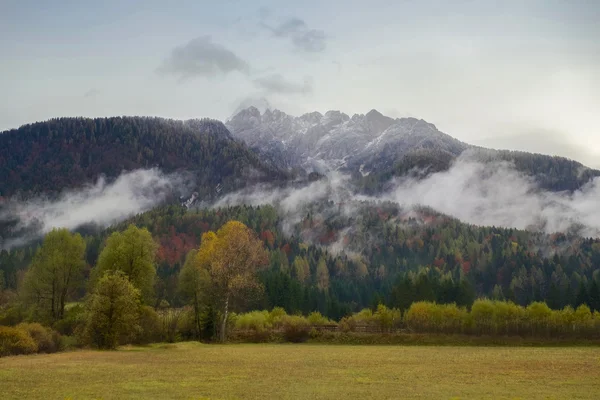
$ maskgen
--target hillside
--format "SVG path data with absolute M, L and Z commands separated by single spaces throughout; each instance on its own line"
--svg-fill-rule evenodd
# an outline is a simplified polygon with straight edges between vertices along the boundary
M 182 171 L 192 172 L 196 182 L 196 191 L 205 196 L 213 194 L 215 186 L 220 185 L 226 192 L 253 182 L 270 181 L 287 178 L 286 174 L 264 163 L 242 143 L 235 141 L 221 122 L 207 119 L 182 121 L 157 118 L 135 117 L 115 117 L 111 118 L 59 118 L 27 125 L 0 134 L 0 196 L 8 197 L 18 193 L 26 197 L 42 193 L 47 194 L 57 193 L 66 188 L 75 188 L 96 180 L 101 174 L 110 179 L 117 177 L 122 172 L 143 168 L 158 167 L 165 172 Z
M 467 305 L 476 297 L 507 299 L 523 305 L 542 300 L 554 308 L 587 303 L 600 309 L 600 293 L 597 282 L 600 277 L 600 241 L 562 234 L 549 235 L 521 230 L 471 226 L 428 209 L 407 210 L 390 203 L 348 203 L 343 207 L 325 201 L 297 209 L 300 219 L 283 216 L 272 206 L 255 207 L 243 206 L 214 209 L 191 210 L 178 206 L 163 207 L 137 216 L 104 232 L 88 232 L 86 262 L 94 266 L 105 239 L 111 231 L 124 229 L 129 223 L 148 228 L 159 245 L 157 257 L 158 282 L 156 286 L 158 301 L 165 299 L 172 305 L 182 304 L 177 288 L 179 272 L 189 251 L 198 247 L 202 233 L 217 229 L 230 220 L 239 220 L 253 229 L 264 242 L 270 253 L 270 267 L 260 275 L 265 288 L 263 296 L 246 304 L 247 309 L 281 306 L 289 312 L 310 312 L 316 310 L 335 319 L 380 301 L 394 307 L 405 308 L 413 301 L 424 300 Z M 15 289 L 23 269 L 27 267 L 35 251 L 35 245 L 0 252 L 0 270 L 9 289 Z M 289 218 L 293 219 L 290 232 L 283 232 Z

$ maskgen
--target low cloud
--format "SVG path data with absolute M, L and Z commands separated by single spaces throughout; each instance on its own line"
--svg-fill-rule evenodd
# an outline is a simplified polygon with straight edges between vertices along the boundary
M 481 163 L 466 155 L 458 159 L 448 171 L 432 174 L 425 179 L 399 178 L 392 182 L 391 190 L 375 198 L 358 194 L 351 186 L 351 182 L 347 176 L 333 173 L 326 179 L 315 182 L 307 186 L 281 189 L 272 189 L 262 186 L 231 194 L 223 198 L 216 206 L 243 204 L 273 204 L 280 212 L 284 232 L 290 234 L 306 214 L 306 208 L 313 202 L 331 201 L 328 213 L 352 217 L 363 204 L 390 201 L 409 211 L 425 206 L 473 225 L 514 228 L 551 234 L 559 232 L 576 234 L 586 237 L 600 237 L 600 177 L 590 181 L 579 190 L 572 193 L 549 191 L 539 188 L 534 178 L 518 172 L 512 164 L 507 162 Z
M 597 210 L 600 206 L 600 179 L 593 180 L 574 193 L 558 193 L 540 189 L 533 178 L 518 172 L 512 164 L 505 162 L 481 163 L 461 156 L 448 171 L 433 174 L 424 180 L 407 179 L 397 181 L 394 189 L 383 198 L 407 207 L 423 205 L 457 218 L 464 222 L 482 226 L 494 226 L 541 231 L 546 233 L 571 232 L 590 237 L 600 237 L 600 214 Z
M 327 37 L 323 30 L 311 29 L 308 27 L 304 20 L 297 18 L 290 18 L 279 24 L 273 27 L 262 22 L 263 27 L 271 32 L 276 37 L 289 39 L 294 46 L 298 49 L 307 52 L 321 52 L 325 50 Z
M 255 206 L 271 204 L 279 210 L 282 222 L 282 229 L 284 233 L 291 235 L 295 227 L 302 219 L 305 214 L 305 208 L 316 201 L 330 200 L 337 204 L 352 198 L 352 194 L 349 189 L 349 183 L 350 177 L 333 171 L 327 179 L 318 180 L 307 185 L 282 188 L 274 188 L 263 185 L 247 188 L 237 192 L 228 194 L 213 205 L 214 208 L 246 204 Z
M 183 46 L 176 47 L 157 70 L 158 74 L 175 76 L 182 81 L 201 76 L 206 77 L 212 77 L 222 74 L 227 74 L 233 72 L 239 72 L 245 74 L 249 74 L 250 70 L 249 64 L 230 50 L 219 44 L 213 42 L 210 36 L 202 36 L 192 40 Z
M 273 110 L 275 108 L 269 100 L 265 97 L 254 97 L 250 96 L 237 101 L 233 106 L 233 110 L 232 117 L 244 110 L 250 107 L 254 107 L 258 109 L 262 113 L 269 109 Z
M 312 79 L 307 77 L 302 84 L 291 82 L 287 80 L 280 74 L 272 74 L 254 80 L 254 84 L 261 89 L 269 93 L 276 94 L 307 94 L 311 93 L 313 89 L 312 84 Z
M 9 200 L 0 214 L 0 221 L 16 221 L 16 231 L 25 232 L 24 236 L 8 238 L 5 243 L 0 243 L 0 247 L 9 247 L 23 243 L 41 236 L 54 228 L 62 228 L 75 229 L 85 225 L 92 224 L 102 227 L 106 227 L 119 222 L 138 213 L 149 210 L 163 202 L 174 189 L 184 184 L 183 178 L 178 175 L 166 175 L 157 169 L 131 171 L 123 174 L 109 184 L 105 178 L 99 178 L 96 183 L 79 189 L 65 191 L 56 199 L 39 198 L 26 201 Z

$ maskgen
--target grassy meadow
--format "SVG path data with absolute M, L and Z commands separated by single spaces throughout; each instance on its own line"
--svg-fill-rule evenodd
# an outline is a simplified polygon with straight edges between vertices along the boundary
M 116 351 L 78 351 L 54 354 L 7 357 L 0 359 L 0 399 L 123 399 L 127 398 L 196 399 L 333 399 L 346 398 L 417 399 L 600 399 L 600 347 L 526 348 L 502 347 L 367 346 L 268 344 L 209 345 L 195 343 L 180 343 L 171 345 L 155 345 L 147 347 L 126 347 Z

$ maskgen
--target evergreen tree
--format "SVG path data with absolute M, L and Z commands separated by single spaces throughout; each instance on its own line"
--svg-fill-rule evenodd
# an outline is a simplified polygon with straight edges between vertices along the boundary
M 592 279 L 592 283 L 590 285 L 588 293 L 589 301 L 589 305 L 592 311 L 596 311 L 600 312 L 600 287 L 595 279 Z

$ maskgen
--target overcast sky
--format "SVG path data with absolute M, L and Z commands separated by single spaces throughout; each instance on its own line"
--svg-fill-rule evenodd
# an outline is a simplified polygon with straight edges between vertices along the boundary
M 59 116 L 157 115 L 176 118 L 211 117 L 225 120 L 242 104 L 267 104 L 295 115 L 311 111 L 341 110 L 350 115 L 376 109 L 392 117 L 413 116 L 432 122 L 442 131 L 473 144 L 565 155 L 600 168 L 600 23 L 600 0 L 506 0 L 502 1 L 468 0 L 273 1 L 55 0 L 0 0 L 0 130 Z

